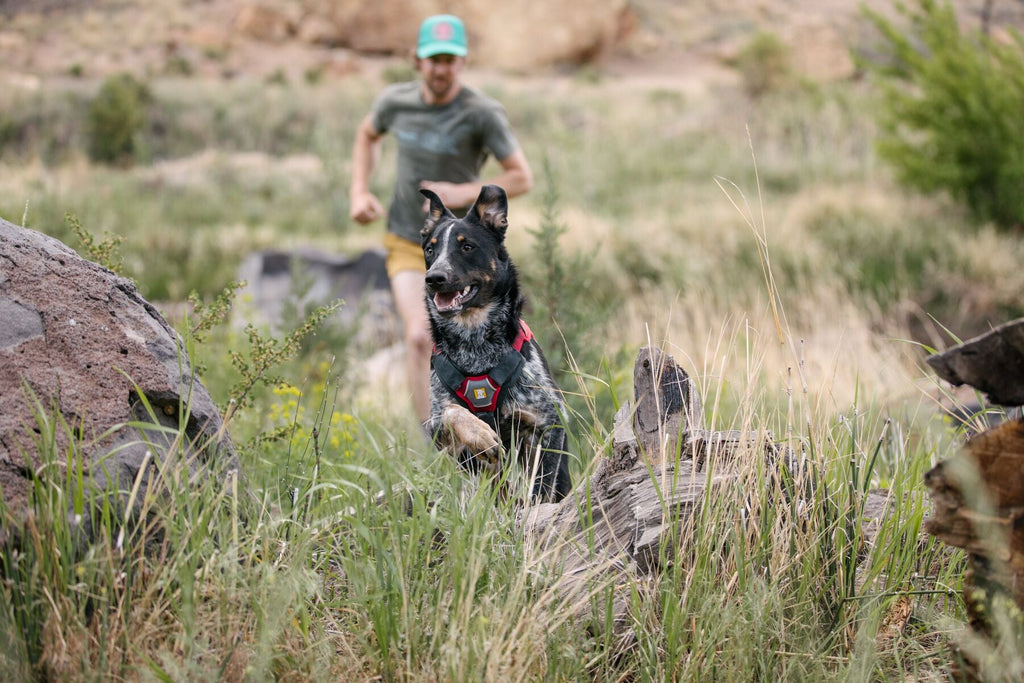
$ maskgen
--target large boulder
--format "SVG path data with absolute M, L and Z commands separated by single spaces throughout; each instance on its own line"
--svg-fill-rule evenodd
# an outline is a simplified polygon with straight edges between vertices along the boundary
M 240 291 L 233 311 L 237 323 L 249 323 L 279 331 L 296 324 L 316 307 L 341 303 L 334 314 L 325 321 L 325 329 L 342 333 L 361 349 L 377 349 L 390 346 L 400 341 L 401 326 L 395 310 L 385 265 L 385 252 L 381 249 L 370 249 L 354 255 L 337 254 L 314 249 L 264 250 L 249 255 L 240 266 L 237 279 L 246 283 Z
M 344 354 L 347 380 L 356 391 L 357 401 L 373 409 L 388 412 L 407 401 L 405 348 L 402 336 L 402 324 L 395 309 L 385 265 L 386 256 L 382 249 L 370 249 L 354 254 L 331 253 L 311 248 L 289 250 L 265 250 L 252 253 L 241 264 L 236 278 L 247 283 L 239 292 L 231 312 L 237 328 L 250 323 L 278 334 L 290 330 L 316 306 L 339 304 L 334 312 L 324 320 L 318 334 L 319 341 L 329 345 L 335 354 Z
M 465 20 L 470 44 L 470 59 L 475 64 L 525 71 L 533 68 L 566 63 L 583 63 L 598 57 L 621 41 L 633 24 L 629 0 L 577 0 L 573 3 L 553 3 L 540 0 L 524 0 L 514 3 L 496 3 L 479 0 L 465 0 L 455 6 L 438 0 L 396 0 L 374 3 L 361 0 L 303 0 L 304 21 L 317 21 L 322 27 L 318 33 L 323 43 L 322 24 L 324 19 L 334 28 L 335 36 L 328 42 L 360 52 L 402 55 L 411 54 L 420 22 L 432 13 L 453 12 Z
M 33 478 L 44 470 L 50 482 L 68 482 L 63 475 L 73 453 L 82 460 L 85 485 L 126 501 L 126 493 L 138 484 L 135 500 L 143 500 L 150 477 L 160 465 L 178 457 L 191 475 L 206 467 L 228 472 L 235 467 L 235 453 L 215 404 L 193 372 L 181 339 L 156 309 L 139 295 L 133 283 L 81 257 L 58 240 L 0 219 L 0 380 L 0 483 L 4 503 L 17 519 L 26 512 Z M 89 510 L 75 519 L 87 537 L 92 533 Z M 4 537 L 17 529 L 0 529 Z
M 265 42 L 280 43 L 292 36 L 296 30 L 295 22 L 286 10 L 263 3 L 252 3 L 241 6 L 234 20 L 235 29 L 244 36 Z

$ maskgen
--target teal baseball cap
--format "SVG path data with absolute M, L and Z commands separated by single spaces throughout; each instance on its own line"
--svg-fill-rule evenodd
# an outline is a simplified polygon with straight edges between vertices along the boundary
M 467 40 L 464 24 L 458 17 L 448 14 L 442 14 L 429 17 L 423 21 L 419 31 L 416 56 L 422 59 L 441 54 L 448 54 L 465 57 L 467 53 Z

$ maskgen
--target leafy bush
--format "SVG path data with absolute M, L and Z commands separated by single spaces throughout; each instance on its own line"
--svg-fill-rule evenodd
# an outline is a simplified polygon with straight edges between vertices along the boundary
M 0 156 L 9 161 L 25 162 L 37 157 L 47 163 L 59 163 L 65 160 L 70 150 L 81 145 L 81 111 L 86 105 L 81 96 L 72 91 L 13 92 L 6 92 L 0 111 Z
M 381 76 L 384 81 L 388 83 L 394 83 L 414 80 L 417 76 L 416 68 L 410 63 L 403 63 L 399 64 L 393 64 L 385 67 L 382 72 Z
M 740 73 L 744 88 L 750 96 L 759 97 L 782 88 L 791 80 L 792 73 L 788 46 L 775 34 L 767 32 L 758 32 L 740 51 L 736 58 L 735 64 Z
M 917 8 L 904 10 L 910 25 L 905 31 L 879 15 L 868 11 L 868 16 L 883 36 L 888 59 L 867 65 L 882 77 L 883 104 L 878 113 L 882 130 L 878 145 L 879 154 L 894 165 L 901 180 L 910 186 L 927 192 L 948 191 L 954 198 L 966 204 L 977 217 L 1008 227 L 1024 222 L 1024 125 L 1024 44 L 1018 36 L 1010 43 L 1000 43 L 978 32 L 961 32 L 953 6 L 933 0 L 917 0 Z
M 538 227 L 527 230 L 534 240 L 530 258 L 519 264 L 523 279 L 527 302 L 527 316 L 535 333 L 540 340 L 557 381 L 563 389 L 569 386 L 569 376 L 577 368 L 591 371 L 601 365 L 601 356 L 606 350 L 601 338 L 613 311 L 621 303 L 616 292 L 602 292 L 597 282 L 599 275 L 593 264 L 595 254 L 569 250 L 559 243 L 569 228 L 558 216 L 559 192 L 549 160 L 544 158 L 544 175 L 547 181 L 542 200 L 542 210 Z
M 133 160 L 138 152 L 138 137 L 147 122 L 147 108 L 153 99 L 148 87 L 129 74 L 120 74 L 107 78 L 89 107 L 87 125 L 88 155 L 94 161 L 112 163 Z
M 613 286 L 607 272 L 597 264 L 598 241 L 594 241 L 592 249 L 580 249 L 563 244 L 568 228 L 559 215 L 561 197 L 549 156 L 543 162 L 544 187 L 538 224 L 526 231 L 533 238 L 528 257 L 517 261 L 526 300 L 524 315 L 544 350 L 547 361 L 566 401 L 565 425 L 570 442 L 570 467 L 576 482 L 587 469 L 595 452 L 594 443 L 602 443 L 627 387 L 631 387 L 632 377 L 620 369 L 629 367 L 636 347 L 610 341 L 608 332 L 614 315 L 623 305 L 622 291 Z

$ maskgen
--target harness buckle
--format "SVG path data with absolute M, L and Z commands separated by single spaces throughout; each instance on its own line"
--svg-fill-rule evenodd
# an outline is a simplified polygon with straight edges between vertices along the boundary
M 493 412 L 497 407 L 498 397 L 501 386 L 495 383 L 489 375 L 466 377 L 459 388 L 455 392 L 458 397 L 471 406 L 474 412 Z

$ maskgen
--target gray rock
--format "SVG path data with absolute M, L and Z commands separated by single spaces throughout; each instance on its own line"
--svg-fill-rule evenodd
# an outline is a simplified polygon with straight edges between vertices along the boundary
M 141 297 L 132 282 L 82 258 L 58 240 L 0 219 L 0 484 L 5 505 L 17 517 L 26 512 L 33 475 L 45 463 L 53 481 L 63 482 L 69 452 L 80 454 L 87 487 L 109 493 L 122 502 L 138 479 L 141 485 L 135 500 L 142 500 L 150 478 L 138 476 L 171 458 L 182 457 L 191 476 L 205 469 L 222 473 L 236 468 L 236 455 L 218 410 L 192 369 L 181 338 L 151 304 Z M 79 521 L 87 539 L 92 533 L 89 510 Z M 161 427 L 181 428 L 182 439 Z M 6 536 L 17 529 L 0 529 L 0 535 Z
M 364 348 L 378 349 L 399 342 L 401 326 L 395 311 L 385 267 L 385 256 L 383 250 L 368 250 L 352 256 L 328 253 L 309 249 L 291 251 L 260 251 L 249 256 L 239 268 L 238 279 L 247 282 L 237 297 L 235 322 L 247 322 L 277 330 L 296 324 L 316 306 L 329 305 L 340 301 L 343 305 L 324 323 L 351 332 L 356 344 Z

